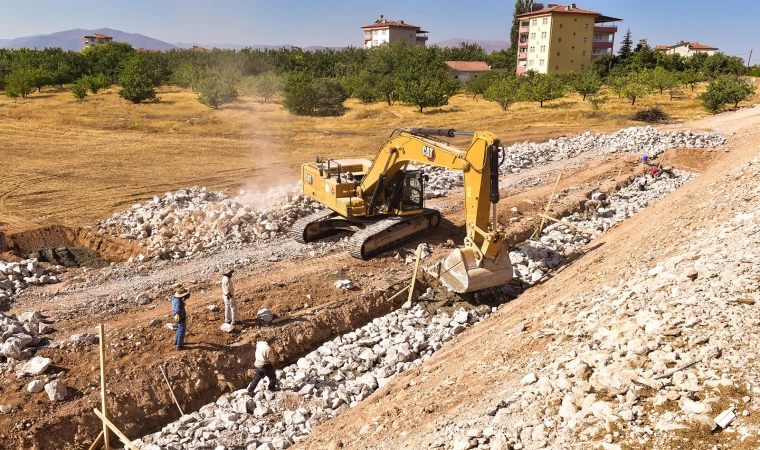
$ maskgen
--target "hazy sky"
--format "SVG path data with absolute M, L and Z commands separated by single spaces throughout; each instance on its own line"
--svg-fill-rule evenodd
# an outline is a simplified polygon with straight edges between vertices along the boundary
M 93 1 L 43 0 L 30 1 L 0 0 L 0 38 L 12 38 L 78 28 L 111 28 L 145 35 L 169 42 L 230 43 L 253 45 L 262 44 L 290 44 L 304 47 L 312 45 L 333 46 L 362 45 L 362 25 L 370 24 L 382 13 L 389 20 L 404 20 L 430 31 L 429 42 L 458 38 L 508 40 L 509 24 L 515 0 L 452 1 L 448 0 L 385 0 L 381 2 L 326 0 L 128 0 L 97 0 Z M 760 30 L 756 23 L 760 17 L 760 0 L 734 0 L 726 3 L 702 0 L 575 0 L 579 8 L 590 9 L 625 20 L 619 24 L 621 35 L 627 27 L 632 30 L 634 41 L 646 36 L 651 45 L 675 43 L 680 40 L 696 41 L 719 47 L 727 53 L 745 56 L 754 46 L 760 54 Z

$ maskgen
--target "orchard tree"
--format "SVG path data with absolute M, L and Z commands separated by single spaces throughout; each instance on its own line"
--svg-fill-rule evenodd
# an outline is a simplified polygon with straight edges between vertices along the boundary
M 232 102 L 238 98 L 238 92 L 233 82 L 223 76 L 218 74 L 209 76 L 197 81 L 192 89 L 197 93 L 199 102 L 213 109 L 218 109 L 223 105 Z
M 690 68 L 682 72 L 681 79 L 686 86 L 690 86 L 692 91 L 694 91 L 696 85 L 701 82 L 705 81 L 706 77 L 704 73 L 693 68 Z
M 284 88 L 284 84 L 282 78 L 273 72 L 267 72 L 258 75 L 246 78 L 243 83 L 243 91 L 245 95 L 259 98 L 265 103 L 270 99 L 282 93 Z
M 486 51 L 477 43 L 469 43 L 464 41 L 459 43 L 459 47 L 448 47 L 441 49 L 442 58 L 447 61 L 485 61 L 488 55 Z
M 631 105 L 635 105 L 636 100 L 643 98 L 651 94 L 654 88 L 651 74 L 645 70 L 637 72 L 632 72 L 627 75 L 624 80 L 624 84 L 620 91 L 621 95 L 631 100 Z
M 497 77 L 486 90 L 484 94 L 484 99 L 490 101 L 498 103 L 502 110 L 506 111 L 511 105 L 524 99 L 525 95 L 524 87 L 526 82 L 512 74 Z
M 24 68 L 26 69 L 18 69 L 9 73 L 5 79 L 5 92 L 8 97 L 13 98 L 21 97 L 25 99 L 32 93 L 35 86 L 36 77 L 34 69 Z
M 535 74 L 528 84 L 527 88 L 528 96 L 532 101 L 539 102 L 541 109 L 545 101 L 550 101 L 562 98 L 565 94 L 565 86 L 560 77 L 554 74 Z
M 570 85 L 575 92 L 582 96 L 582 101 L 586 101 L 587 96 L 595 94 L 601 89 L 602 83 L 601 77 L 597 73 L 592 70 L 588 70 L 576 75 L 571 81 Z
M 662 67 L 657 67 L 651 71 L 651 77 L 654 89 L 659 89 L 660 94 L 662 95 L 665 89 L 670 89 L 676 85 L 677 85 L 679 80 L 677 75 L 673 72 L 667 70 Z
M 119 75 L 119 83 L 122 88 L 119 92 L 119 96 L 133 103 L 137 104 L 147 101 L 159 101 L 150 71 L 146 66 L 140 54 L 134 54 L 125 64 Z
M 380 95 L 376 89 L 376 77 L 373 73 L 366 69 L 358 73 L 357 75 L 346 77 L 344 84 L 349 95 L 358 99 L 363 103 L 371 103 L 376 101 Z
M 87 82 L 81 77 L 77 82 L 72 85 L 70 89 L 73 95 L 79 100 L 83 100 L 88 94 L 89 86 Z
M 469 80 L 465 86 L 465 90 L 469 93 L 473 95 L 472 99 L 476 99 L 477 95 L 483 95 L 488 88 L 496 81 L 500 78 L 499 72 L 489 71 L 481 74 Z
M 109 76 L 103 74 L 99 74 L 94 76 L 90 75 L 83 75 L 79 81 L 83 83 L 92 94 L 97 94 L 101 90 L 106 89 L 111 86 L 111 80 Z
M 441 55 L 430 51 L 424 47 L 416 46 L 406 46 L 406 51 L 402 60 L 399 65 L 397 75 L 397 93 L 400 100 L 408 104 L 417 106 L 421 113 L 424 108 L 446 106 L 450 97 L 456 93 L 460 86 L 458 82 L 450 78 Z

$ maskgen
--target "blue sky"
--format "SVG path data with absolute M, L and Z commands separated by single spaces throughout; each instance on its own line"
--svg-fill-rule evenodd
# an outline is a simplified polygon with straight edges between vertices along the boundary
M 423 0 L 417 1 L 387 0 L 380 2 L 329 0 L 149 0 L 96 0 L 92 1 L 48 0 L 25 1 L 13 0 L 0 0 L 0 38 L 12 38 L 76 28 L 110 28 L 142 34 L 169 42 L 231 43 L 242 44 L 276 44 L 341 46 L 362 44 L 361 26 L 372 23 L 380 13 L 390 20 L 401 19 L 430 31 L 430 43 L 455 38 L 508 40 L 509 26 L 514 0 L 485 0 L 468 2 L 445 0 Z M 719 47 L 727 53 L 745 56 L 755 45 L 760 60 L 760 27 L 756 25 L 760 12 L 760 0 L 735 0 L 727 3 L 698 0 L 575 0 L 578 7 L 625 19 L 619 25 L 621 33 L 630 27 L 635 41 L 645 36 L 652 45 L 674 43 L 680 40 L 691 40 Z

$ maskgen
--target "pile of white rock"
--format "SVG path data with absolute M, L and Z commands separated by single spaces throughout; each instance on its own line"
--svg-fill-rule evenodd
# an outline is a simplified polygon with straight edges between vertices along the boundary
M 30 359 L 42 341 L 42 336 L 54 331 L 50 322 L 45 320 L 38 311 L 23 312 L 17 317 L 0 312 L 0 356 L 5 360 L 0 366 L 5 370 L 11 370 L 21 361 Z
M 505 159 L 500 168 L 500 173 L 518 173 L 549 162 L 566 160 L 588 152 L 608 153 L 627 152 L 650 156 L 659 155 L 669 148 L 713 148 L 725 144 L 725 138 L 717 133 L 685 131 L 665 131 L 647 126 L 623 129 L 611 134 L 605 134 L 586 132 L 572 138 L 562 137 L 542 143 L 524 142 L 505 147 Z M 426 195 L 430 198 L 444 197 L 451 188 L 464 186 L 462 173 L 438 168 L 425 168 L 425 172 L 428 176 Z
M 409 304 L 354 331 L 335 338 L 277 373 L 281 391 L 274 393 L 262 389 L 265 382 L 260 383 L 259 390 L 252 396 L 245 390 L 223 395 L 215 403 L 204 406 L 199 411 L 184 416 L 178 421 L 164 427 L 161 431 L 134 442 L 144 450 L 212 448 L 215 444 L 250 449 L 283 449 L 305 438 L 316 425 L 335 416 L 356 405 L 399 373 L 419 366 L 446 342 L 490 314 L 492 310 L 485 305 L 469 312 L 461 309 L 451 315 L 444 313 L 432 315 L 417 305 L 413 307 Z
M 569 257 L 578 252 L 596 237 L 562 223 L 553 223 L 546 227 L 537 241 L 530 241 L 520 249 L 509 253 L 516 275 L 527 283 L 535 283 L 551 270 L 559 267 Z M 695 174 L 683 171 L 675 170 L 673 179 L 666 176 L 653 178 L 647 175 L 648 182 L 644 190 L 639 190 L 637 182 L 627 186 L 609 197 L 607 206 L 600 209 L 597 217 L 583 213 L 576 213 L 561 220 L 573 224 L 586 230 L 603 233 L 612 227 L 636 214 L 654 201 L 664 197 L 694 177 Z
M 496 369 L 523 373 L 520 385 L 507 388 L 496 415 L 463 423 L 442 423 L 437 434 L 454 443 L 454 449 L 486 444 L 492 448 L 542 448 L 558 443 L 613 450 L 630 447 L 673 448 L 686 445 L 683 436 L 690 436 L 688 448 L 735 448 L 756 438 L 760 432 L 756 419 L 747 418 L 760 413 L 760 376 L 755 362 L 759 353 L 757 325 L 760 321 L 760 294 L 756 288 L 760 272 L 760 223 L 758 219 L 760 204 L 756 180 L 760 177 L 760 158 L 740 173 L 731 173 L 733 188 L 723 192 L 715 190 L 715 199 L 694 207 L 720 210 L 718 203 L 741 199 L 741 208 L 727 221 L 702 226 L 692 234 L 695 238 L 679 246 L 679 250 L 655 265 L 643 267 L 609 285 L 555 306 L 536 319 L 552 325 L 542 335 L 555 337 L 546 350 L 536 354 L 527 366 Z M 722 432 L 718 447 L 701 436 Z
M 0 259 L 0 302 L 8 299 L 14 294 L 31 286 L 50 284 L 59 282 L 56 275 L 67 270 L 61 266 L 53 266 L 47 269 L 40 265 L 36 258 L 17 262 L 6 262 Z
M 151 257 L 179 258 L 192 255 L 208 249 L 221 248 L 247 242 L 267 241 L 288 231 L 296 220 L 315 211 L 320 205 L 302 194 L 292 193 L 283 194 L 280 200 L 258 208 L 242 202 L 251 195 L 241 190 L 240 197 L 232 198 L 223 192 L 212 192 L 203 186 L 179 190 L 175 193 L 167 193 L 162 197 L 157 196 L 145 203 L 134 205 L 131 210 L 114 214 L 112 218 L 100 222 L 97 226 L 98 233 L 129 240 L 137 240 L 145 245 L 147 253 L 140 258 Z

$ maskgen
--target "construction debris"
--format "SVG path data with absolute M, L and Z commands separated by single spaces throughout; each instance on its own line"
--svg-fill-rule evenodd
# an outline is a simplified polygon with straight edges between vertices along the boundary
M 25 289 L 30 286 L 53 284 L 58 282 L 57 274 L 67 271 L 67 269 L 61 266 L 51 266 L 47 269 L 39 264 L 37 259 L 33 259 L 23 260 L 19 262 L 6 262 L 0 259 L 0 302 L 9 299 L 12 295 Z

